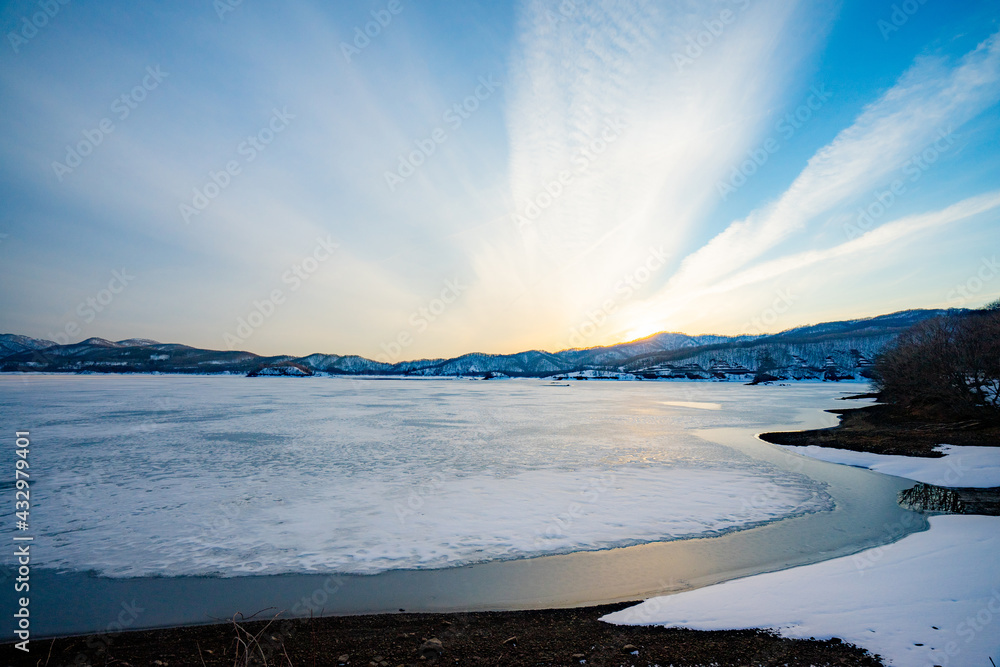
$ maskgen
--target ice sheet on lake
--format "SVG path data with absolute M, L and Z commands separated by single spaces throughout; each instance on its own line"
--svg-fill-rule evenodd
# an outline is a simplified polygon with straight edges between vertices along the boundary
M 217 490 L 167 481 L 94 488 L 104 502 L 75 508 L 64 505 L 57 514 L 62 518 L 45 532 L 53 548 L 47 565 L 76 569 L 91 569 L 110 576 L 265 573 L 323 571 L 369 574 L 391 569 L 444 567 L 487 560 L 606 548 L 667 539 L 714 534 L 791 515 L 831 508 L 828 495 L 805 480 L 784 479 L 773 471 L 756 465 L 742 471 L 630 466 L 613 471 L 585 470 L 568 473 L 552 470 L 528 471 L 504 478 L 482 473 L 454 479 L 431 475 L 413 489 L 369 477 L 356 477 L 348 483 L 310 483 L 306 488 L 278 490 L 259 483 L 219 504 Z
M 557 392 L 533 380 L 492 383 L 370 381 L 306 378 L 292 382 L 230 378 L 138 377 L 41 377 L 19 384 L 0 377 L 0 406 L 32 430 L 33 530 L 40 545 L 39 565 L 118 576 L 327 572 L 372 573 L 394 569 L 447 567 L 466 563 L 604 548 L 723 532 L 832 507 L 823 486 L 805 476 L 693 436 L 693 430 L 716 426 L 745 427 L 748 434 L 795 421 L 805 407 L 828 407 L 834 394 L 828 386 L 773 388 L 689 384 L 579 385 Z M 687 404 L 719 404 L 720 410 L 691 409 Z

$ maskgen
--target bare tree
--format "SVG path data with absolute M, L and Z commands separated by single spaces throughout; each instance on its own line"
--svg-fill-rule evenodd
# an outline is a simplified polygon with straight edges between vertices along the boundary
M 922 322 L 899 336 L 894 343 L 876 359 L 873 384 L 884 400 L 915 414 L 936 417 L 979 418 L 1000 418 L 1000 306 L 987 308 L 958 315 L 948 316 Z

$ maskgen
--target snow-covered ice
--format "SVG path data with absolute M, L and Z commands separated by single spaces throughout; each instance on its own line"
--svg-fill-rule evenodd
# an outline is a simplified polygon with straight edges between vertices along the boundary
M 806 446 L 783 446 L 783 448 L 815 459 L 869 469 L 886 474 L 944 487 L 991 487 L 1000 486 L 1000 447 L 941 445 L 935 449 L 944 453 L 943 457 L 935 458 L 886 455 L 810 445 Z
M 38 557 L 41 566 L 113 576 L 239 575 L 293 572 L 378 573 L 386 570 L 448 567 L 467 563 L 599 549 L 724 532 L 830 508 L 832 502 L 825 485 L 793 469 L 696 436 L 695 431 L 712 427 L 745 428 L 747 435 L 785 423 L 800 423 L 803 411 L 818 415 L 832 404 L 837 391 L 828 386 L 771 388 L 689 383 L 583 383 L 570 387 L 551 387 L 537 381 L 512 380 L 502 383 L 304 378 L 251 381 L 239 377 L 48 376 L 0 379 L 0 412 L 31 426 L 33 529 L 47 547 Z
M 313 483 L 282 491 L 259 481 L 220 494 L 209 488 L 158 482 L 99 485 L 92 490 L 102 497 L 101 505 L 77 507 L 62 503 L 59 521 L 47 514 L 46 541 L 54 546 L 45 563 L 51 567 L 94 570 L 111 577 L 189 574 L 234 575 L 292 572 L 331 572 L 369 574 L 395 569 L 436 568 L 492 560 L 610 548 L 648 542 L 709 535 L 831 507 L 829 495 L 804 481 L 786 480 L 765 467 L 750 464 L 743 470 L 629 466 L 613 469 L 576 470 L 571 475 L 556 469 L 524 471 L 503 478 L 485 472 L 456 478 L 431 474 L 412 489 L 364 474 L 340 484 Z M 85 533 L 73 532 L 74 526 L 87 526 Z M 749 500 L 757 496 L 767 498 L 766 504 Z
M 913 534 L 893 544 L 859 554 L 787 570 L 753 576 L 674 595 L 655 598 L 602 618 L 611 623 L 630 625 L 654 624 L 708 630 L 747 628 L 775 628 L 785 637 L 841 638 L 883 656 L 891 664 L 901 666 L 982 666 L 1000 657 L 1000 568 L 997 564 L 1000 551 L 1000 517 L 970 516 L 933 516 L 930 531 Z

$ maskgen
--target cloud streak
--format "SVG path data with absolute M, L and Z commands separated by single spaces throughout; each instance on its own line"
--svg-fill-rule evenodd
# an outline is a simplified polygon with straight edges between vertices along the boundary
M 473 251 L 478 282 L 479 321 L 486 327 L 498 303 L 509 317 L 536 331 L 539 324 L 563 333 L 644 259 L 650 246 L 675 249 L 690 235 L 716 200 L 714 184 L 737 157 L 758 142 L 767 114 L 795 72 L 783 65 L 790 50 L 808 51 L 816 46 L 795 37 L 803 19 L 795 2 L 630 3 L 530 2 L 522 6 L 518 43 L 513 60 L 507 110 L 511 225 Z M 700 33 L 708 34 L 710 42 L 692 53 L 690 46 Z M 687 60 L 679 67 L 678 53 Z M 719 34 L 705 33 L 709 25 Z
M 836 0 L 809 3 L 781 0 L 519 0 L 515 3 L 409 3 L 364 50 L 347 60 L 339 45 L 370 18 L 370 7 L 322 3 L 283 7 L 245 3 L 222 22 L 210 6 L 112 10 L 98 4 L 77 7 L 19 52 L 0 53 L 0 187 L 1 279 L 5 330 L 40 336 L 61 328 L 65 313 L 123 265 L 141 276 L 88 333 L 116 339 L 141 336 L 213 347 L 320 237 L 336 240 L 339 250 L 247 344 L 256 352 L 377 354 L 411 326 L 409 315 L 437 297 L 445 281 L 460 281 L 463 293 L 406 348 L 405 357 L 448 357 L 471 351 L 500 352 L 568 347 L 588 314 L 601 311 L 604 324 L 581 344 L 594 346 L 671 328 L 727 333 L 773 296 L 774 281 L 828 282 L 826 272 L 859 277 L 851 308 L 933 305 L 933 284 L 956 284 L 985 244 L 994 243 L 998 209 L 990 203 L 1000 161 L 990 152 L 1000 117 L 988 115 L 1000 96 L 1000 47 L 994 34 L 973 50 L 971 39 L 991 28 L 925 30 L 914 22 L 891 41 L 858 53 L 866 25 Z M 911 158 L 951 127 L 956 142 L 887 215 L 874 216 L 874 229 L 853 241 L 839 234 L 841 224 Z M 51 166 L 155 65 L 170 73 L 80 166 L 58 183 Z M 734 196 L 720 202 L 717 186 L 777 129 L 776 122 L 824 83 L 834 94 Z M 177 210 L 237 158 L 241 172 L 187 225 Z M 238 153 L 241 142 L 266 127 L 276 107 L 295 116 L 253 162 Z M 388 189 L 385 176 L 438 128 L 447 134 L 402 183 Z M 919 281 L 903 280 L 907 258 L 937 251 L 950 244 Z M 443 113 L 471 99 L 475 110 L 457 128 Z M 911 56 L 924 45 L 956 56 Z M 489 94 L 471 98 L 483 80 L 491 81 Z
M 808 165 L 777 201 L 732 224 L 701 248 L 684 259 L 680 268 L 654 302 L 666 306 L 677 296 L 725 276 L 759 257 L 822 215 L 868 191 L 902 166 L 911 156 L 927 147 L 942 131 L 951 132 L 1000 100 L 1000 34 L 994 34 L 952 68 L 938 58 L 921 58 L 878 100 L 865 109 L 856 121 L 810 159 Z
M 726 279 L 704 290 L 703 294 L 726 293 L 795 271 L 800 271 L 828 261 L 845 259 L 854 255 L 872 252 L 888 245 L 897 243 L 920 232 L 930 230 L 963 221 L 996 209 L 1000 206 L 1000 190 L 963 200 L 939 211 L 915 215 L 884 223 L 877 228 L 854 239 L 830 248 L 804 251 L 759 264 Z

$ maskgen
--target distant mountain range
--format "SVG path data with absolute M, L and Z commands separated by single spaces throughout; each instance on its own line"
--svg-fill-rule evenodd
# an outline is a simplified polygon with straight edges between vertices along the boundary
M 474 353 L 453 358 L 384 363 L 354 355 L 316 354 L 300 357 L 284 355 L 267 357 L 244 351 L 209 350 L 142 339 L 130 339 L 114 342 L 95 337 L 67 346 L 15 334 L 0 334 L 0 372 L 194 373 L 264 375 L 348 375 L 526 377 L 634 379 L 818 379 L 831 380 L 866 377 L 875 356 L 899 333 L 922 320 L 962 312 L 956 309 L 942 310 L 909 310 L 876 317 L 799 327 L 776 334 L 752 336 L 690 335 L 675 333 L 660 333 L 635 341 L 610 346 L 547 352 L 535 350 L 506 355 Z

